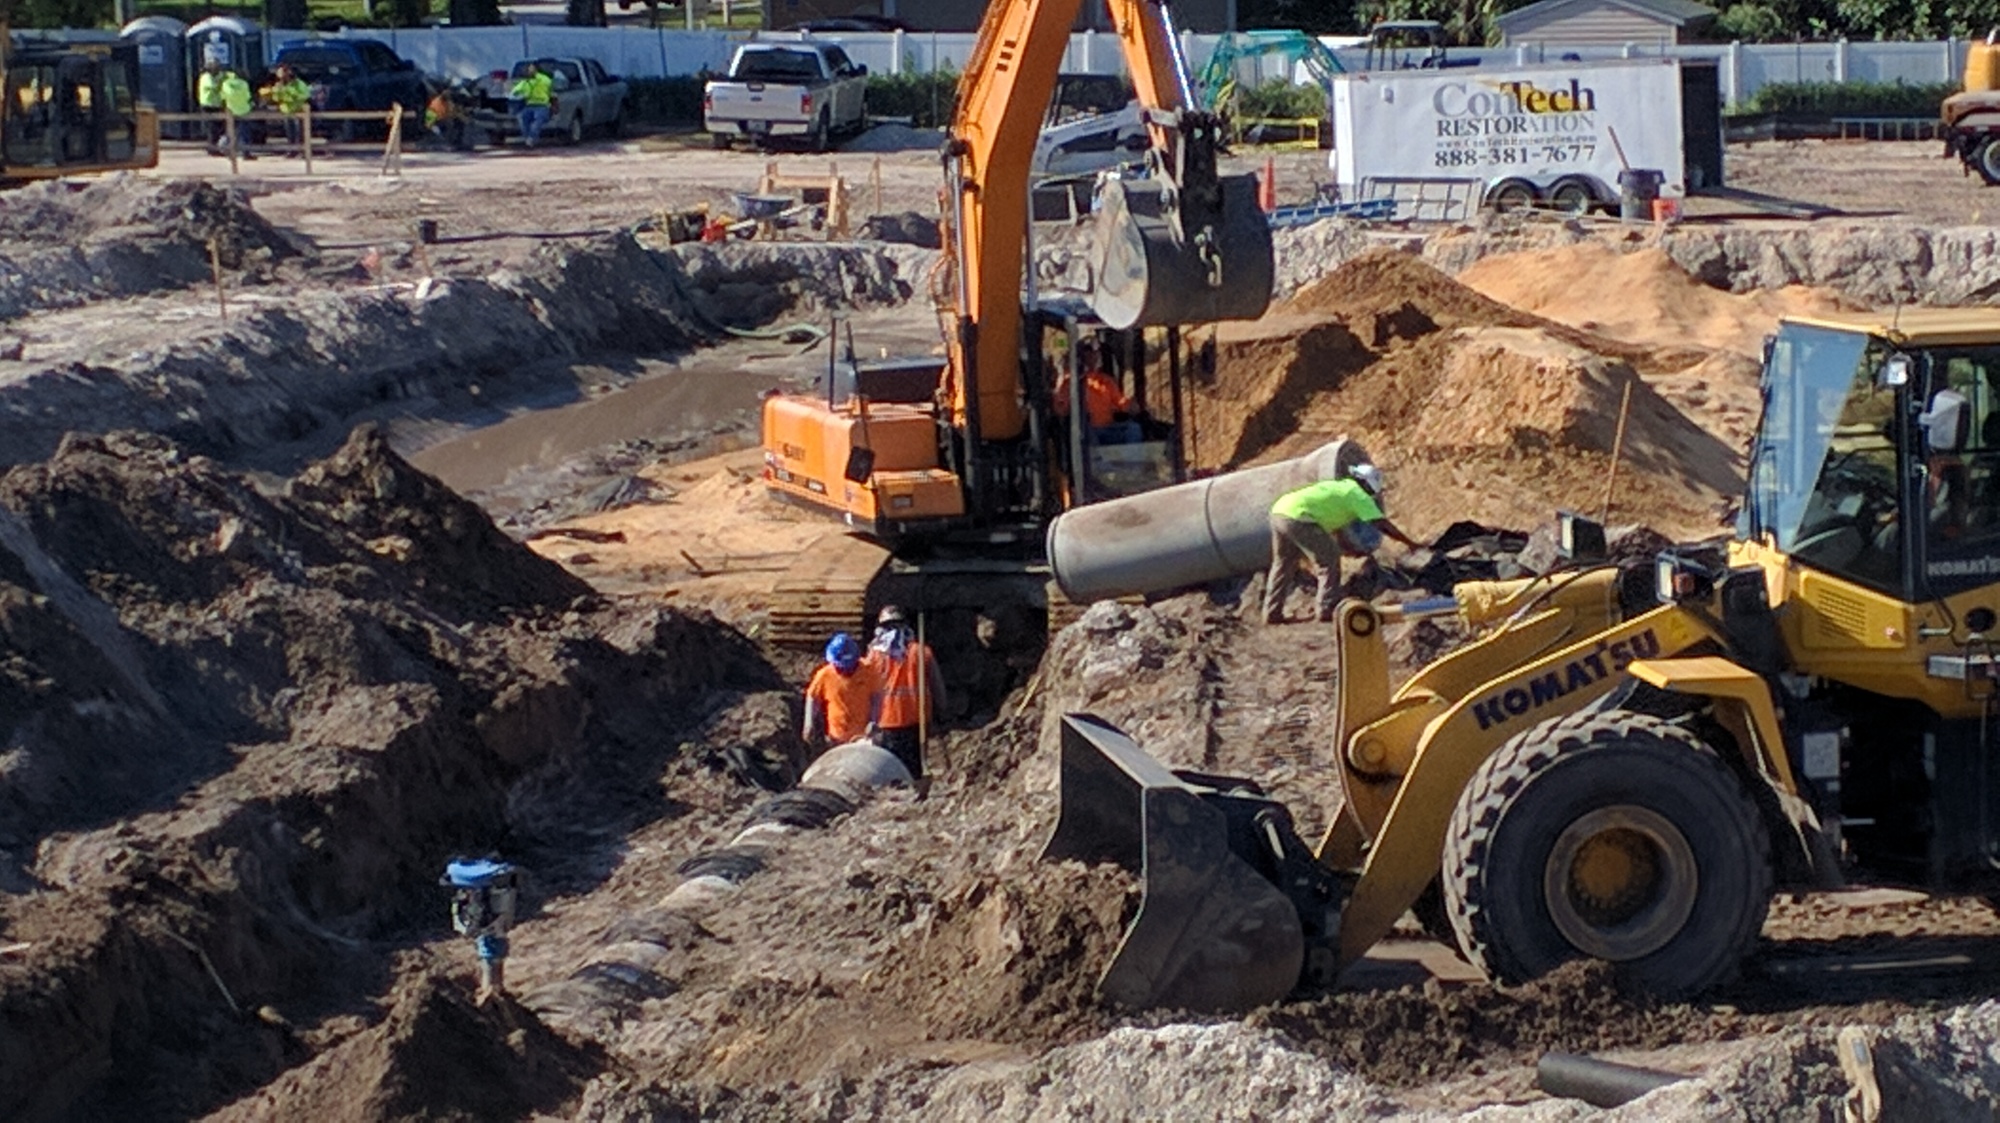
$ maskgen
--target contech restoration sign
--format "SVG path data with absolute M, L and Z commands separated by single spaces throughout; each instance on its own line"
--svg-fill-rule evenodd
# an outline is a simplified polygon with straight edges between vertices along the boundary
M 1333 92 L 1334 144 L 1332 165 L 1343 191 L 1352 191 L 1368 178 L 1479 179 L 1490 185 L 1515 178 L 1546 188 L 1566 177 L 1591 178 L 1605 197 L 1615 197 L 1619 164 L 1613 133 L 1632 167 L 1661 171 L 1668 194 L 1681 194 L 1684 181 L 1679 67 L 1672 59 L 1483 70 L 1381 71 L 1337 78 Z

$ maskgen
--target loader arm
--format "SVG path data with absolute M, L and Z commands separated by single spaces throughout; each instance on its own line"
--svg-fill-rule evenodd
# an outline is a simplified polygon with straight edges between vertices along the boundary
M 1336 622 L 1342 675 L 1341 720 L 1335 741 L 1342 754 L 1342 777 L 1350 801 L 1322 844 L 1319 860 L 1338 869 L 1343 863 L 1347 841 L 1357 837 L 1368 840 L 1359 878 L 1340 918 L 1340 962 L 1351 963 L 1382 939 L 1438 873 L 1448 820 L 1463 788 L 1483 761 L 1513 735 L 1537 724 L 1583 709 L 1618 687 L 1635 661 L 1680 655 L 1705 643 L 1723 644 L 1723 636 L 1701 615 L 1677 605 L 1662 606 L 1604 629 L 1579 628 L 1580 639 L 1549 649 L 1549 643 L 1577 624 L 1566 607 L 1551 608 L 1453 653 L 1461 664 L 1411 681 L 1373 717 L 1368 702 L 1388 697 L 1380 611 L 1364 601 L 1343 603 Z M 1509 670 L 1475 682 L 1459 674 L 1467 664 L 1506 666 Z M 1448 695 L 1433 689 L 1449 682 L 1458 689 Z

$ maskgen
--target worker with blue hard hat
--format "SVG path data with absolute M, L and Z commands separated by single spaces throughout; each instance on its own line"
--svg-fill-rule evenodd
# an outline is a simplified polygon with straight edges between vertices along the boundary
M 874 725 L 880 698 L 880 676 L 873 662 L 864 662 L 865 649 L 851 634 L 842 631 L 831 638 L 825 648 L 823 664 L 815 670 L 806 691 L 803 739 L 811 746 L 823 741 L 840 744 L 867 737 Z

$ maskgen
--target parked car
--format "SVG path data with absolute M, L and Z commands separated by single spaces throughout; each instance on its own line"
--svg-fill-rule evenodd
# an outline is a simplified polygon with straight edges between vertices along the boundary
M 314 110 L 333 111 L 386 111 L 396 104 L 413 113 L 420 113 L 429 97 L 428 83 L 413 63 L 399 57 L 387 44 L 371 39 L 323 39 L 288 42 L 279 48 L 272 65 L 287 65 L 302 79 L 312 85 Z M 350 136 L 355 135 L 357 122 L 345 122 L 339 131 Z
M 518 133 L 518 122 L 510 110 L 510 90 L 531 63 L 552 78 L 553 96 L 546 134 L 565 137 L 576 144 L 595 131 L 614 137 L 624 129 L 629 87 L 622 79 L 608 74 L 596 59 L 549 57 L 518 61 L 509 72 L 495 71 L 479 84 L 479 105 L 474 112 L 474 123 L 497 140 Z
M 840 45 L 801 38 L 795 41 L 748 42 L 737 50 L 727 79 L 708 82 L 704 91 L 704 122 L 718 147 L 727 147 L 735 138 L 747 138 L 761 148 L 780 138 L 802 139 L 810 151 L 825 151 L 836 134 L 859 132 L 866 125 L 866 67 L 853 63 Z

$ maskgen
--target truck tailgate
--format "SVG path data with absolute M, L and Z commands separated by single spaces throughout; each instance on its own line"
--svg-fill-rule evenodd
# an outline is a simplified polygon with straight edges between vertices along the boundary
M 708 104 L 706 116 L 712 119 L 804 124 L 811 120 L 809 113 L 802 109 L 802 101 L 810 95 L 805 87 L 754 82 L 746 83 L 711 83 L 708 89 Z

